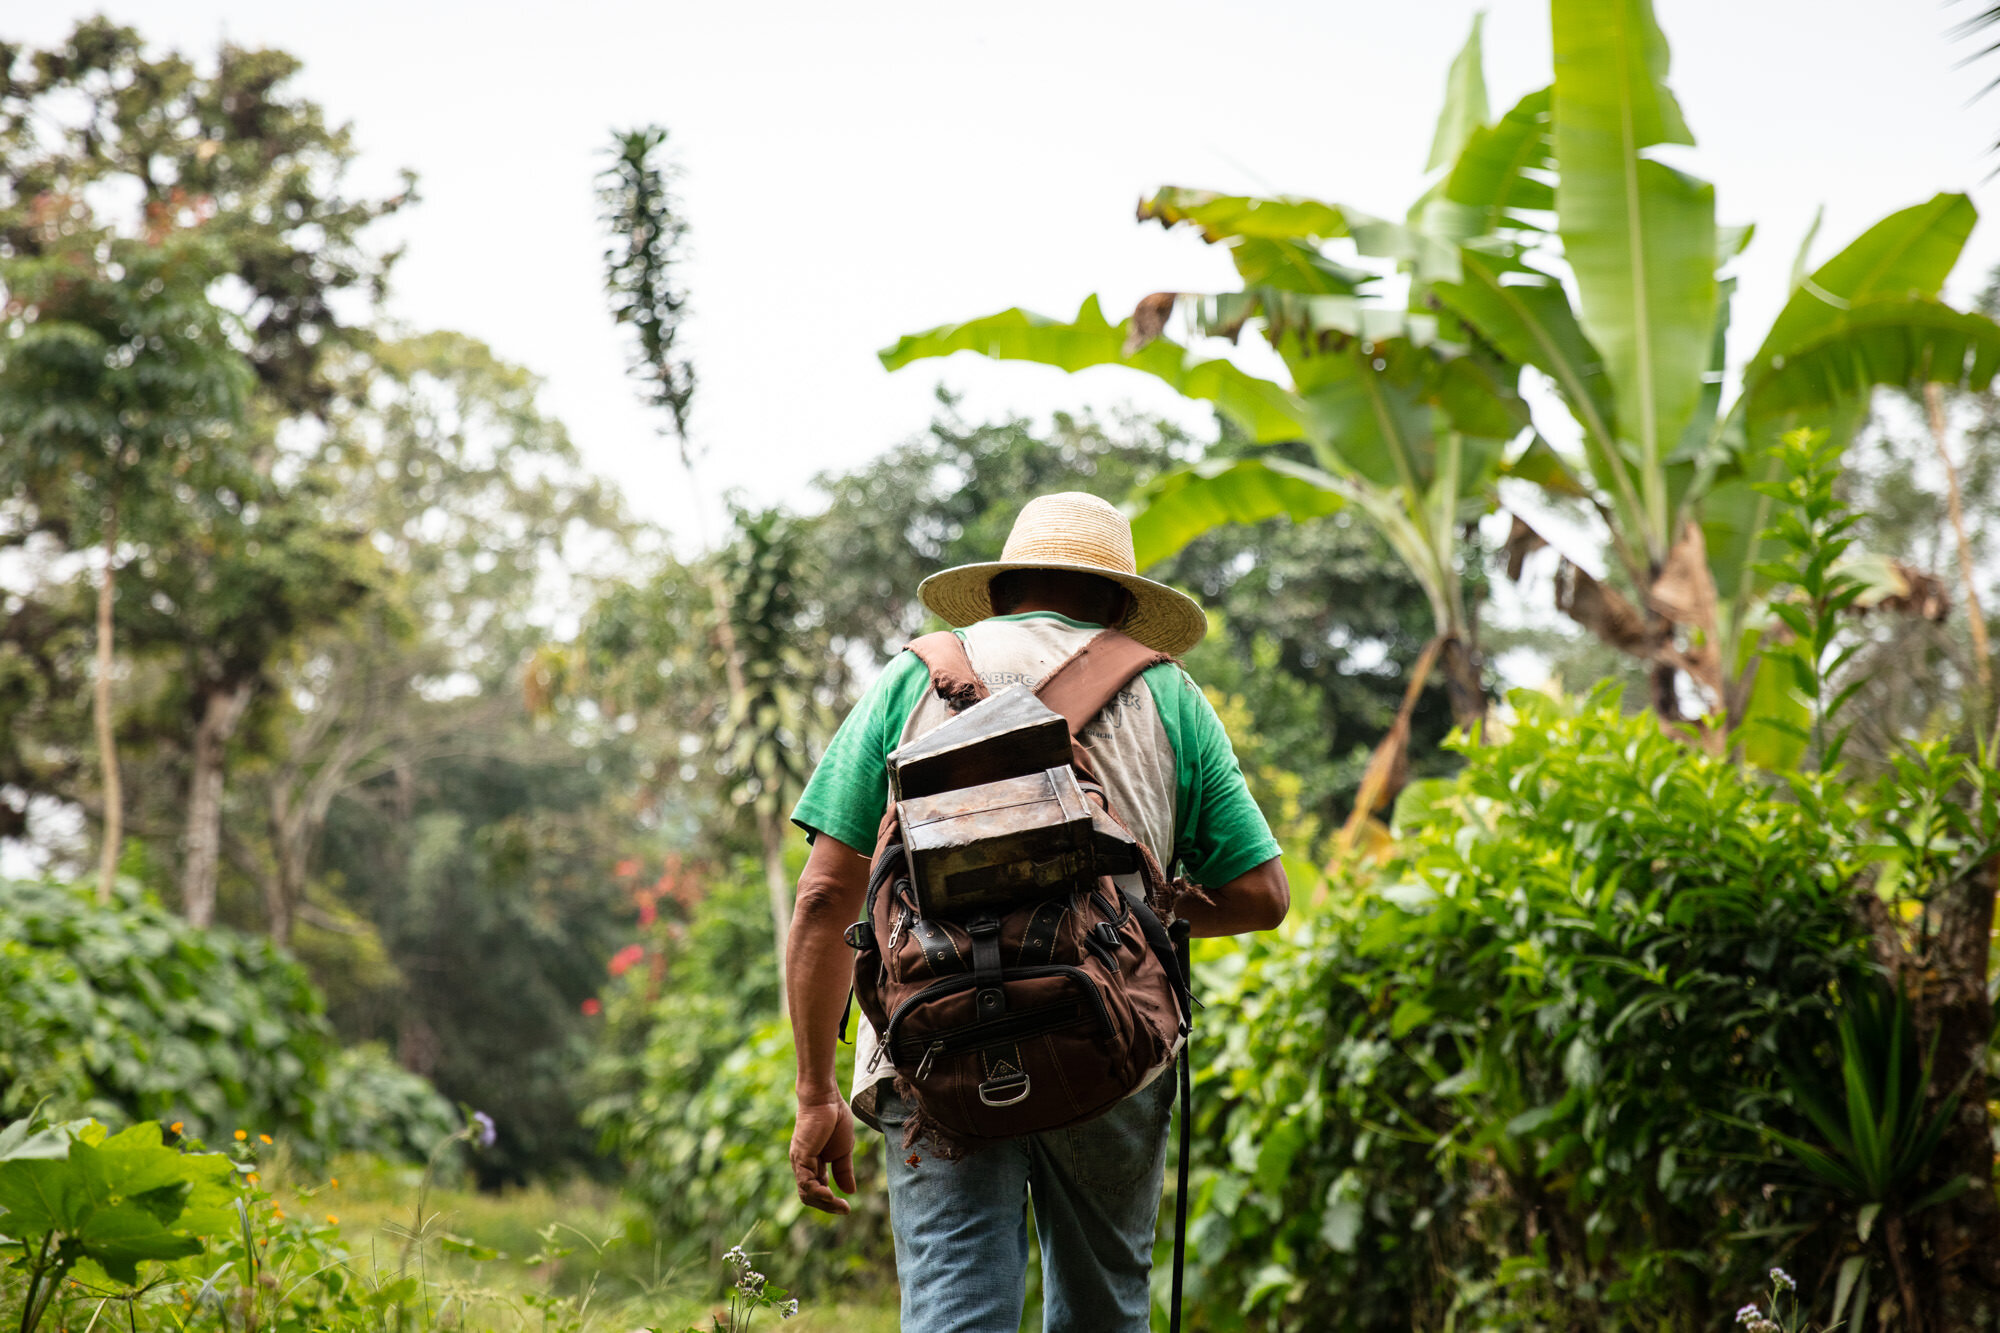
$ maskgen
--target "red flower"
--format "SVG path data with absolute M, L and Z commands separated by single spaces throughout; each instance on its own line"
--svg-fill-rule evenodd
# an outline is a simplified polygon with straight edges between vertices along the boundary
M 614 874 L 620 878 L 629 878 L 637 875 L 639 868 L 639 862 L 635 859 L 628 858 L 620 861 L 614 866 Z
M 614 977 L 620 976 L 643 959 L 645 950 L 638 944 L 632 944 L 618 951 L 608 962 L 609 973 Z
M 581 1005 L 581 1012 L 587 1016 L 596 1016 L 602 1012 L 602 1002 L 596 997 L 591 997 L 584 1000 Z
M 638 922 L 642 928 L 649 927 L 654 924 L 657 918 L 657 909 L 655 901 L 650 895 L 639 901 Z

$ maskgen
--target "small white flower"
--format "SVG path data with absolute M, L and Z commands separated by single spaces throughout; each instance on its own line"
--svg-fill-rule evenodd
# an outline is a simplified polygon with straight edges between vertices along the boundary
M 780 1319 L 788 1319 L 798 1313 L 799 1301 L 794 1297 L 782 1303 L 778 1308 Z
M 1796 1290 L 1796 1282 L 1782 1267 L 1773 1267 L 1769 1273 L 1770 1278 L 1776 1288 L 1784 1290 Z
M 1735 1317 L 1735 1322 L 1746 1326 L 1757 1320 L 1761 1319 L 1762 1312 L 1756 1304 L 1752 1303 L 1740 1308 Z

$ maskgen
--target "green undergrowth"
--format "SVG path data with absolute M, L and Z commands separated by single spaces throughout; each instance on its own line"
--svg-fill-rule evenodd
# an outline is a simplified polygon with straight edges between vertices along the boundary
M 741 1253 L 692 1264 L 669 1257 L 686 1249 L 654 1234 L 646 1218 L 609 1189 L 585 1181 L 484 1194 L 465 1186 L 471 1175 L 461 1154 L 478 1152 L 476 1121 L 451 1138 L 430 1171 L 353 1153 L 320 1166 L 255 1133 L 225 1140 L 219 1152 L 147 1120 L 115 1134 L 94 1122 L 33 1119 L 0 1131 L 0 1328 L 28 1333 L 120 1326 L 132 1333 L 185 1333 L 189 1330 L 473 1330 L 596 1333 L 777 1327 L 788 1274 L 747 1226 Z M 896 1327 L 893 1291 L 822 1304 L 809 1300 L 783 1326 L 789 1330 L 888 1330 Z M 773 1271 L 753 1284 L 760 1308 L 744 1323 L 745 1275 L 762 1267 Z

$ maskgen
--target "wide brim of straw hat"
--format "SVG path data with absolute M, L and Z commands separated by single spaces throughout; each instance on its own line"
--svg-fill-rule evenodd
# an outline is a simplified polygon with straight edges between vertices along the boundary
M 1179 655 L 1199 642 L 1207 633 L 1207 617 L 1196 601 L 1172 587 L 1138 576 L 1094 565 L 1041 560 L 1003 561 L 959 566 L 928 577 L 920 586 L 919 595 L 924 604 L 952 627 L 963 627 L 994 616 L 989 584 L 995 575 L 1012 569 L 1071 570 L 1106 578 L 1126 588 L 1133 595 L 1133 606 L 1117 629 L 1156 651 Z
M 1115 627 L 1150 648 L 1177 656 L 1200 641 L 1207 631 L 1207 619 L 1200 605 L 1184 592 L 1136 574 L 1129 520 L 1107 501 L 1083 493 L 1064 493 L 1031 499 L 1017 520 L 999 560 L 958 566 L 929 576 L 918 589 L 923 604 L 953 627 L 967 626 L 995 615 L 989 588 L 995 575 L 1014 570 L 1055 570 L 1090 574 L 1119 584 L 1131 594 L 1132 604 L 1123 622 Z

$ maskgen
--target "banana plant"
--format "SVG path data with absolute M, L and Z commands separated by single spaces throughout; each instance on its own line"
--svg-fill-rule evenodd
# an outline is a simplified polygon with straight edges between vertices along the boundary
M 1488 349 L 1509 365 L 1542 373 L 1572 416 L 1580 457 L 1559 459 L 1536 431 L 1508 472 L 1594 504 L 1633 599 L 1566 560 L 1557 579 L 1558 606 L 1610 643 L 1653 664 L 1654 706 L 1668 719 L 1679 717 L 1677 678 L 1685 672 L 1732 727 L 1750 704 L 1760 582 L 1757 541 L 1771 515 L 1759 484 L 1776 440 L 1799 427 L 1822 430 L 1844 445 L 1865 418 L 1872 389 L 1946 385 L 1983 390 L 2000 364 L 2000 326 L 1939 299 L 1977 215 L 1964 195 L 1945 194 L 1882 219 L 1829 261 L 1809 270 L 1802 248 L 1788 302 L 1743 369 L 1740 393 L 1723 402 L 1733 281 L 1726 269 L 1749 241 L 1752 229 L 1716 225 L 1713 187 L 1655 159 L 1655 149 L 1694 141 L 1666 81 L 1669 54 L 1648 0 L 1552 0 L 1555 84 L 1525 97 L 1496 122 L 1467 110 L 1482 98 L 1477 27 L 1455 66 L 1431 164 L 1447 167 L 1398 225 L 1359 219 L 1349 210 L 1303 198 L 1261 199 L 1168 188 L 1141 207 L 1141 217 L 1198 226 L 1206 240 L 1272 248 L 1351 236 L 1359 253 L 1394 257 L 1411 279 L 1411 305 L 1435 311 L 1439 339 Z M 1541 539 L 1517 519 L 1512 565 Z M 1891 593 L 1900 572 L 1893 563 L 1877 562 Z M 1307 303 L 1299 314 L 1310 319 L 1327 303 Z
M 1155 293 L 1114 326 L 1092 296 L 1069 322 L 1016 310 L 906 336 L 880 354 L 887 369 L 968 349 L 996 359 L 1036 361 L 1070 371 L 1115 364 L 1152 375 L 1190 398 L 1210 402 L 1258 445 L 1304 442 L 1315 463 L 1309 467 L 1268 451 L 1210 461 L 1162 477 L 1135 497 L 1134 537 L 1141 566 L 1163 559 L 1222 522 L 1255 522 L 1285 513 L 1301 521 L 1348 509 L 1375 525 L 1427 594 L 1437 629 L 1436 646 L 1422 661 L 1441 663 L 1454 716 L 1470 729 L 1485 717 L 1485 690 L 1460 568 L 1459 533 L 1486 511 L 1509 445 L 1528 425 L 1528 410 L 1517 393 L 1518 367 L 1448 335 L 1432 311 L 1387 307 L 1369 292 L 1383 274 L 1338 262 L 1322 249 L 1330 241 L 1350 242 L 1359 256 L 1403 263 L 1424 274 L 1454 275 L 1456 248 L 1427 232 L 1314 200 L 1176 200 L 1171 193 L 1141 207 L 1141 217 L 1200 224 L 1207 240 L 1227 246 L 1241 282 L 1239 290 L 1213 294 Z M 1452 156 L 1487 113 L 1476 31 L 1455 68 L 1433 156 Z M 1290 382 L 1264 379 L 1219 356 L 1206 358 L 1165 334 L 1176 309 L 1196 337 L 1235 340 L 1251 326 L 1278 352 Z

